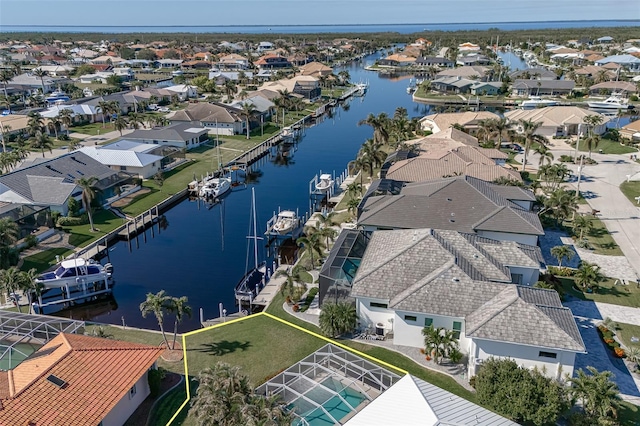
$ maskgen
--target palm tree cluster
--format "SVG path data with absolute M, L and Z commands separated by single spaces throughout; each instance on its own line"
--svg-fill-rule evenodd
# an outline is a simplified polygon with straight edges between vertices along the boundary
M 621 401 L 617 385 L 612 381 L 613 373 L 610 371 L 604 371 L 600 372 L 592 366 L 587 366 L 589 374 L 585 373 L 582 369 L 578 370 L 576 377 L 571 379 L 571 387 L 570 391 L 573 397 L 581 402 L 582 409 L 586 417 L 590 419 L 595 420 L 595 424 L 616 424 L 610 422 L 617 417 L 617 413 Z
M 166 346 L 168 348 L 174 349 L 176 344 L 178 325 L 186 315 L 190 319 L 193 312 L 188 304 L 188 299 L 186 296 L 178 297 L 169 296 L 164 289 L 155 294 L 148 293 L 145 301 L 140 304 L 141 315 L 145 318 L 149 313 L 153 313 L 156 318 Z M 171 314 L 175 315 L 173 341 L 170 346 L 164 329 L 164 314 Z
M 10 261 L 10 254 L 13 244 L 18 240 L 19 234 L 19 228 L 16 222 L 14 222 L 10 217 L 0 218 L 0 269 L 8 268 Z
M 358 318 L 355 307 L 352 302 L 339 302 L 335 303 L 324 303 L 319 318 L 319 325 L 322 332 L 325 336 L 333 338 L 353 331 L 357 324 Z
M 592 151 L 599 145 L 600 141 L 600 136 L 594 132 L 596 127 L 602 124 L 603 120 L 603 116 L 592 114 L 594 115 L 589 115 L 584 118 L 584 121 L 587 126 L 587 136 L 583 142 L 586 144 L 589 154 L 589 158 L 591 158 Z
M 438 327 L 436 328 L 432 325 L 423 328 L 422 333 L 424 338 L 425 352 L 428 355 L 432 356 L 434 360 L 437 364 L 440 364 L 443 358 L 449 356 L 458 350 L 458 341 L 453 330 L 449 330 L 442 327 Z
M 596 292 L 601 281 L 603 281 L 604 277 L 599 266 L 595 264 L 584 261 L 581 261 L 578 269 L 575 275 L 575 283 L 579 286 L 582 291 L 591 292 Z
M 518 137 L 513 129 L 513 123 L 502 117 L 501 118 L 480 120 L 478 123 L 478 138 L 482 141 L 483 145 L 491 146 L 499 149 L 505 137 L 513 140 Z
M 324 255 L 324 251 L 330 249 L 330 243 L 334 240 L 337 235 L 337 231 L 331 227 L 337 223 L 333 222 L 336 214 L 332 212 L 325 216 L 321 214 L 316 215 L 316 222 L 314 226 L 307 226 L 304 230 L 304 236 L 300 237 L 296 240 L 298 246 L 302 246 L 309 252 L 311 263 L 312 270 L 316 264 L 314 254 L 319 259 Z
M 17 307 L 19 312 L 22 312 L 20 304 L 16 296 L 18 291 L 22 291 L 27 295 L 30 307 L 32 302 L 31 298 L 34 293 L 36 297 L 39 297 L 43 288 L 42 284 L 35 281 L 38 275 L 36 269 L 31 269 L 27 271 L 21 271 L 14 266 L 12 266 L 5 269 L 0 269 L 0 288 L 6 293 L 9 300 L 13 299 Z
M 306 270 L 300 265 L 296 265 L 290 270 L 281 270 L 277 271 L 274 277 L 284 277 L 285 279 L 280 290 L 283 295 L 291 300 L 295 301 L 299 300 L 306 291 L 307 287 L 302 278 L 302 273 Z
M 197 378 L 198 386 L 195 397 L 192 399 L 189 414 L 200 426 L 273 426 L 289 424 L 293 421 L 293 413 L 286 408 L 277 397 L 272 397 L 256 394 L 253 387 L 246 376 L 240 373 L 240 367 L 218 362 L 211 368 L 206 368 L 199 373 Z

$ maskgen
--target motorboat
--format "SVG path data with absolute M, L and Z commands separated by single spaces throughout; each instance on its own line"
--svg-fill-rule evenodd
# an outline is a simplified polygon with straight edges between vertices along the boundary
M 365 82 L 360 82 L 362 83 L 358 83 L 355 85 L 357 90 L 356 91 L 354 94 L 359 96 L 363 96 L 367 92 L 369 85 L 369 84 Z
M 521 107 L 525 109 L 530 108 L 536 108 L 550 106 L 555 106 L 560 105 L 558 101 L 550 99 L 545 99 L 539 96 L 530 96 L 529 98 L 521 103 Z
M 278 213 L 277 218 L 273 226 L 273 231 L 280 234 L 285 234 L 294 230 L 297 226 L 299 222 L 296 212 L 289 210 L 284 210 Z
M 199 194 L 200 197 L 210 199 L 219 197 L 231 189 L 231 178 L 219 177 L 221 178 L 210 178 L 206 180 L 200 189 Z
M 65 93 L 61 91 L 55 91 L 45 98 L 45 101 L 49 104 L 53 104 L 66 102 L 70 100 L 70 97 Z
M 619 94 L 614 93 L 606 99 L 601 101 L 592 101 L 588 102 L 589 108 L 598 109 L 616 109 L 616 110 L 633 108 L 633 106 L 628 104 L 628 99 Z
M 329 190 L 332 186 L 334 182 L 331 174 L 321 174 L 318 181 L 315 186 L 316 190 L 320 192 L 325 192 Z
M 79 304 L 96 300 L 100 297 L 112 293 L 113 282 L 112 278 L 113 266 L 109 263 L 102 265 L 90 259 L 76 258 L 61 261 L 51 270 L 42 274 L 35 279 L 40 291 L 31 294 L 33 310 L 39 313 L 50 313 Z

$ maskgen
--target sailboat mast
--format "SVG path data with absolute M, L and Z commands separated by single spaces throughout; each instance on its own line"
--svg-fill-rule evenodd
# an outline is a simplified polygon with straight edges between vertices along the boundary
M 257 243 L 258 239 L 257 234 L 256 211 L 255 194 L 255 188 L 252 188 L 252 199 L 253 221 L 253 227 L 254 249 L 254 258 L 255 266 L 257 269 L 258 265 L 258 250 Z

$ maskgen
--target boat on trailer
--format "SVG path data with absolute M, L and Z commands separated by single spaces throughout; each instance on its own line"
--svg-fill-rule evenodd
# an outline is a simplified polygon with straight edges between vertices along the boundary
M 55 268 L 42 274 L 34 280 L 40 291 L 31 293 L 32 306 L 35 312 L 42 314 L 55 312 L 76 305 L 94 301 L 111 294 L 114 283 L 112 278 L 113 266 L 109 263 L 102 265 L 90 259 L 86 260 L 82 258 L 74 258 L 61 261 Z

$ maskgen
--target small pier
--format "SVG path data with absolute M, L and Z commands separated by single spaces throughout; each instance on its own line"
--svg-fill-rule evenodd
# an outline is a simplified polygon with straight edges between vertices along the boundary
M 322 175 L 327 175 L 330 173 L 323 174 L 322 171 L 309 182 L 310 206 L 310 211 L 313 212 L 320 211 L 329 204 L 336 202 L 337 196 L 344 191 L 343 184 L 349 176 L 347 169 L 345 169 L 340 175 L 336 176 L 336 172 L 334 170 L 330 175 L 332 176 L 330 185 L 325 189 L 318 189 Z
M 155 206 L 155 212 L 153 208 L 141 214 L 128 221 L 125 225 L 124 229 L 119 232 L 118 236 L 123 239 L 130 240 L 132 236 L 136 236 L 140 232 L 153 225 L 158 222 L 159 215 L 158 206 Z

